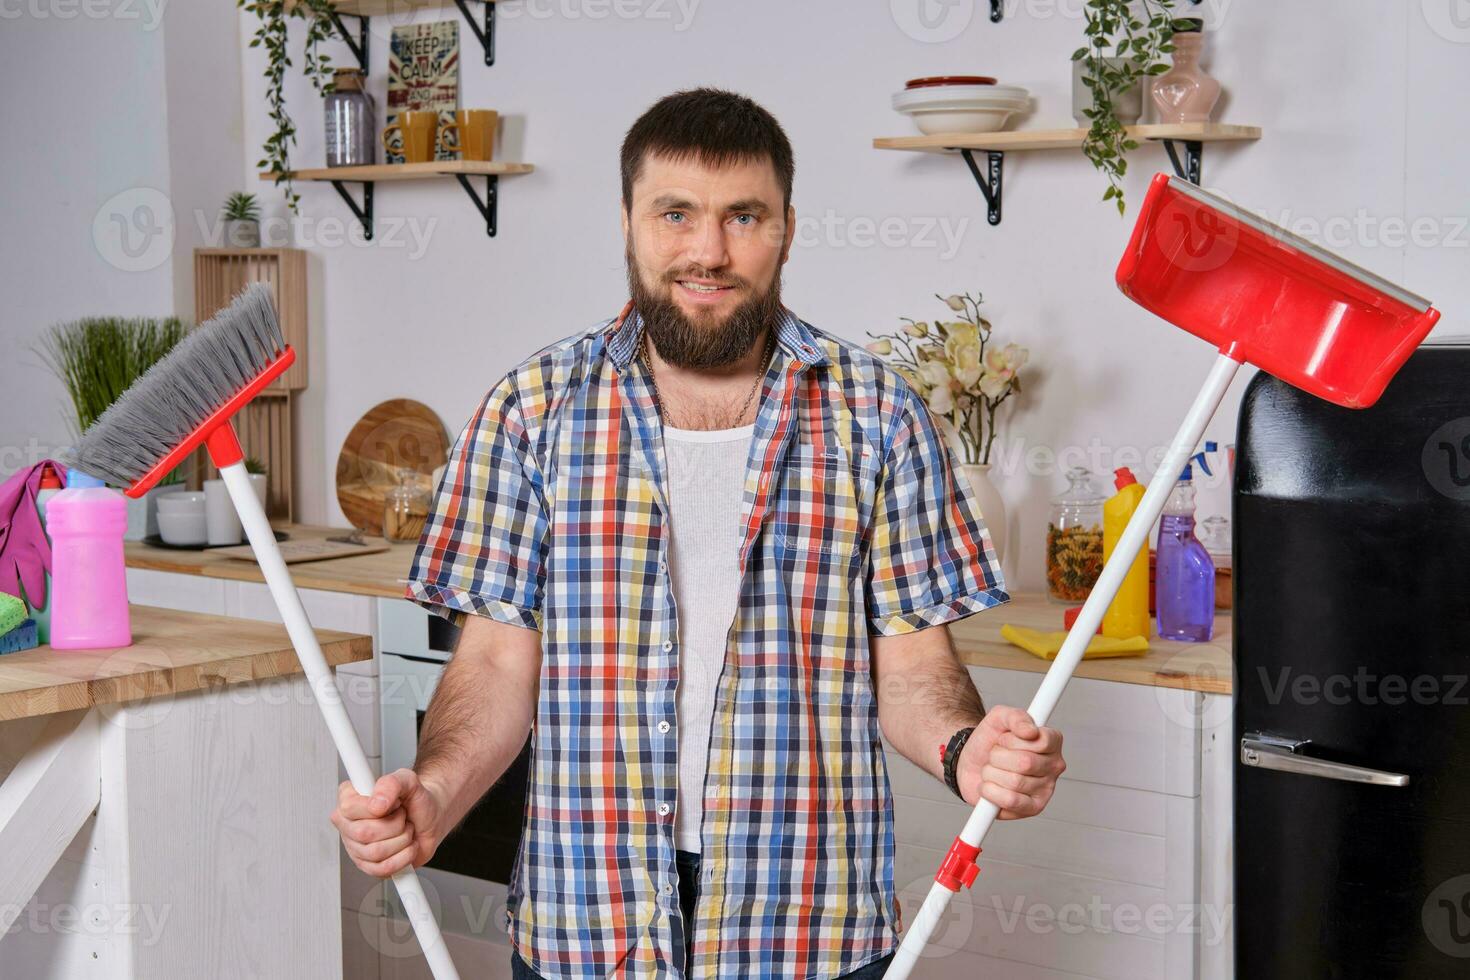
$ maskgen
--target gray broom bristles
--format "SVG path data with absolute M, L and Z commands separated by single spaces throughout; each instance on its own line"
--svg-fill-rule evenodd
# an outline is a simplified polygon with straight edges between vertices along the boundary
M 139 378 L 87 429 L 64 461 L 84 472 L 118 486 L 129 486 L 147 473 L 195 431 L 199 425 L 257 377 L 283 352 L 285 345 L 267 284 L 251 283 L 226 308 L 192 331 L 149 371 Z

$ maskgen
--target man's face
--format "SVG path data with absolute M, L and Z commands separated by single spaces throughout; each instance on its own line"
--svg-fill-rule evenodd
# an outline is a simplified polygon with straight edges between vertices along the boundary
M 650 154 L 632 188 L 631 206 L 623 211 L 630 291 L 659 354 L 670 363 L 687 368 L 718 367 L 740 359 L 780 313 L 779 278 L 794 232 L 794 213 L 783 206 L 783 194 L 770 160 L 747 161 L 714 169 L 696 160 L 671 160 Z

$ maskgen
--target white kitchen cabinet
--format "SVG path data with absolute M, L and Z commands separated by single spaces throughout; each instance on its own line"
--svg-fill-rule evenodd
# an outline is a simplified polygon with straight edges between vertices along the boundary
M 1165 688 L 1075 678 L 1049 723 L 1063 732 L 1068 769 L 1043 816 L 997 823 L 986 839 L 974 888 L 956 894 L 921 968 L 925 978 L 992 976 L 1136 980 L 1229 977 L 1231 943 L 1229 840 L 1229 698 Z M 916 913 L 940 863 L 971 811 L 933 777 L 890 750 L 887 755 L 896 819 L 895 881 L 906 920 Z M 1028 705 L 1041 675 L 973 666 L 970 671 L 987 704 Z
M 226 590 L 234 584 L 223 580 L 147 569 L 128 568 L 125 573 L 129 602 L 168 609 L 226 616 Z

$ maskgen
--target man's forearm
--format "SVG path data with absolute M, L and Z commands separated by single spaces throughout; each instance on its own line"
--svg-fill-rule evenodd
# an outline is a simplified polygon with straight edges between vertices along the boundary
M 439 796 L 444 809 L 443 833 L 453 829 L 512 763 L 526 742 L 533 721 L 539 681 L 539 656 L 530 664 L 523 643 L 517 642 L 518 651 L 497 650 L 494 636 L 466 632 L 445 668 L 425 715 L 414 770 Z
M 947 628 L 939 626 L 901 637 L 875 637 L 872 641 L 880 722 L 885 738 L 906 758 L 938 778 L 943 778 L 938 749 L 960 728 L 979 724 L 985 713 L 983 702 L 966 668 L 957 660 Z

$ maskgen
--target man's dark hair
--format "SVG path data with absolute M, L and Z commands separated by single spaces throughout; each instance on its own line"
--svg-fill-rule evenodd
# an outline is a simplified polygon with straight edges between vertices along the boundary
M 770 113 L 748 97 L 717 89 L 701 88 L 674 93 L 659 100 L 634 122 L 626 135 L 621 151 L 622 196 L 625 208 L 631 206 L 632 187 L 650 153 L 675 161 L 692 159 L 712 168 L 735 163 L 764 160 L 771 161 L 783 193 L 783 208 L 790 205 L 794 174 L 793 150 L 781 126 Z

